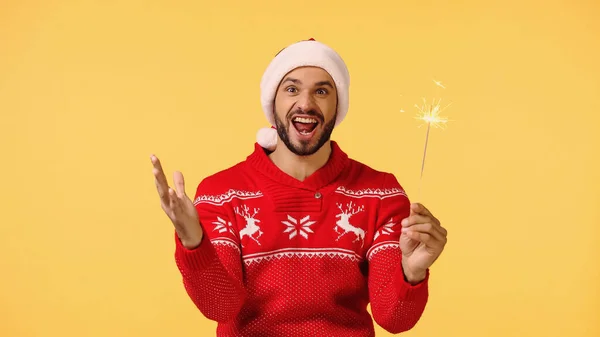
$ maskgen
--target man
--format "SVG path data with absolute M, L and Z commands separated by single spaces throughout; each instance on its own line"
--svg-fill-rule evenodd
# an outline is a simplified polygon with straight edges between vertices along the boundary
M 260 130 L 254 151 L 242 162 L 206 178 L 199 184 L 193 202 L 185 193 L 183 176 L 179 171 L 174 174 L 175 189 L 169 187 L 158 159 L 152 155 L 153 170 L 162 207 L 175 226 L 175 257 L 187 293 L 204 316 L 218 323 L 217 336 L 374 336 L 374 321 L 387 331 L 397 333 L 411 329 L 420 318 L 428 300 L 429 269 L 445 247 L 447 232 L 423 205 L 410 203 L 403 189 L 392 174 L 377 171 L 348 157 L 330 137 L 334 128 L 342 122 L 348 110 L 349 75 L 345 63 L 333 49 L 311 39 L 293 44 L 278 53 L 264 73 L 261 84 L 261 100 L 266 117 L 273 127 Z M 372 317 L 366 309 L 371 304 Z

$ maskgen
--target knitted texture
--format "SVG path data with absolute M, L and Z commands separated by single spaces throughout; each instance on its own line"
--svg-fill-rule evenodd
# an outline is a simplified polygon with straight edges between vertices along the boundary
M 305 180 L 299 181 L 279 170 L 269 159 L 263 148 L 256 144 L 254 152 L 238 164 L 204 179 L 198 186 L 194 201 L 205 235 L 199 247 L 188 251 L 175 235 L 175 258 L 188 295 L 204 316 L 219 323 L 216 336 L 374 336 L 374 322 L 389 332 L 396 333 L 411 329 L 419 320 L 427 303 L 429 270 L 424 281 L 414 286 L 406 282 L 402 270 L 399 243 L 401 220 L 409 215 L 409 199 L 393 174 L 377 171 L 348 157 L 336 143 L 332 142 L 332 154 L 327 164 Z M 366 309 L 370 303 L 372 315 Z

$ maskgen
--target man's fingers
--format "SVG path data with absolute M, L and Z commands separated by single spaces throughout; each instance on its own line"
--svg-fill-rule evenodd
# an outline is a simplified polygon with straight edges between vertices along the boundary
M 154 168 L 158 174 L 162 174 L 164 178 L 164 175 L 162 165 L 160 161 L 155 155 L 151 155 L 151 161 L 153 165 Z M 165 180 L 166 182 L 166 179 Z
M 419 224 L 433 222 L 434 219 L 430 218 L 430 217 L 418 214 L 413 214 L 407 218 L 402 221 L 402 223 L 401 223 L 403 227 L 408 227 Z M 437 223 L 433 223 L 436 224 L 437 226 Z
M 439 230 L 445 237 L 447 235 L 447 231 L 441 225 L 437 219 L 431 217 L 418 214 L 414 214 L 402 220 L 401 224 L 403 228 L 408 228 L 416 225 L 429 223 L 434 225 L 438 231 Z
M 168 192 L 169 187 L 161 165 L 160 160 L 156 156 L 152 155 L 151 157 L 151 161 L 153 165 L 153 172 L 155 179 L 155 183 L 162 203 L 168 204 L 169 201 Z
M 169 206 L 175 215 L 180 213 L 181 203 L 180 205 L 180 200 L 177 196 L 175 191 L 171 188 L 169 188 L 168 191 L 170 201 L 169 202 Z
M 438 226 L 438 230 L 442 233 L 444 237 L 447 237 L 447 231 L 444 227 L 440 226 Z
M 414 240 L 425 244 L 426 245 L 430 246 L 431 244 L 432 237 L 430 234 L 426 233 L 419 232 L 413 231 L 409 231 L 405 233 L 402 233 L 412 240 Z
M 173 176 L 175 188 L 176 188 L 177 196 L 180 198 L 184 198 L 182 197 L 186 196 L 184 178 L 182 173 L 178 171 L 175 171 Z
M 414 213 L 426 215 L 433 216 L 427 207 L 426 207 L 422 204 L 418 202 L 413 202 L 415 203 L 410 204 L 410 210 L 414 212 Z
M 168 204 L 169 202 L 168 189 L 168 185 L 161 183 L 159 178 L 158 178 L 155 173 L 155 184 L 162 204 Z
M 431 213 L 423 204 L 419 203 L 412 203 L 410 206 L 411 211 L 412 211 L 417 214 L 420 214 L 428 216 L 433 216 Z
M 420 232 L 411 230 L 402 234 L 406 235 L 406 236 L 411 239 L 422 243 L 429 247 L 437 248 L 445 246 L 446 240 L 440 240 L 435 236 L 430 233 L 426 232 Z
M 446 239 L 445 234 L 441 231 L 439 226 L 429 223 L 420 223 L 422 224 L 417 224 L 409 227 L 405 227 L 401 230 L 405 233 L 415 233 L 426 234 L 432 237 L 436 240 L 445 243 Z
M 440 224 L 439 220 L 423 205 L 419 203 L 412 203 L 410 206 L 410 215 L 422 215 L 427 217 L 431 217 L 437 224 Z

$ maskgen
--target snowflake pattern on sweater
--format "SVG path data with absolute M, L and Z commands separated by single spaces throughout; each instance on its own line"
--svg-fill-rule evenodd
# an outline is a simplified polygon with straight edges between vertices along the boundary
M 374 321 L 386 330 L 395 333 L 411 329 L 420 319 L 428 299 L 428 277 L 418 285 L 410 285 L 403 278 L 399 241 L 401 220 L 409 214 L 409 199 L 393 175 L 374 170 L 350 158 L 332 141 L 332 154 L 327 164 L 304 181 L 298 181 L 278 170 L 259 145 L 245 161 L 205 179 L 199 184 L 194 202 L 206 237 L 198 248 L 187 251 L 176 237 L 176 259 L 187 293 L 204 316 L 218 322 L 217 336 L 311 336 L 315 335 L 374 336 Z M 370 303 L 372 315 L 366 309 Z

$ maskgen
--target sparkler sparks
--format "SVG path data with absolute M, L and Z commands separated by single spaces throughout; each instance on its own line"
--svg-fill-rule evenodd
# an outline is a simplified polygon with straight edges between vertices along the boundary
M 440 116 L 440 113 L 453 103 L 450 103 L 442 108 L 441 105 L 441 97 L 436 103 L 435 98 L 431 103 L 427 103 L 426 99 L 423 98 L 423 106 L 415 105 L 419 112 L 415 118 L 419 120 L 424 121 L 428 126 L 432 126 L 438 128 L 445 129 L 448 119 Z
M 434 78 L 433 82 L 438 86 L 444 89 L 445 89 L 445 86 L 443 85 L 442 84 L 440 81 L 436 81 Z
M 428 103 L 424 97 L 422 106 L 415 104 L 415 106 L 418 110 L 418 113 L 416 119 L 424 122 L 427 126 L 426 137 L 421 169 L 418 190 L 418 199 L 420 199 L 421 191 L 421 185 L 425 164 L 429 135 L 431 127 L 445 129 L 448 119 L 440 116 L 441 112 L 453 103 L 451 103 L 443 107 L 441 105 L 441 98 L 437 100 L 433 99 L 431 103 Z M 446 89 L 440 82 L 434 80 L 434 83 L 441 88 Z M 423 124 L 419 126 L 420 128 Z

